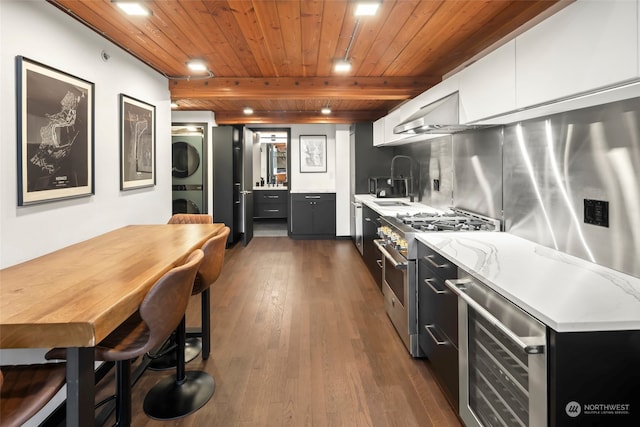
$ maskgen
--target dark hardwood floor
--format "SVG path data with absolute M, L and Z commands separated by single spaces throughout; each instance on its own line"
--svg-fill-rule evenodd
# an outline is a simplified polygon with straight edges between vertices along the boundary
M 385 313 L 382 296 L 351 240 L 294 240 L 284 237 L 262 237 L 253 239 L 246 248 L 239 244 L 228 250 L 222 275 L 212 289 L 212 356 L 205 362 L 199 357 L 187 365 L 188 370 L 204 369 L 215 378 L 217 387 L 213 398 L 200 410 L 189 416 L 169 423 L 151 420 L 142 412 L 142 401 L 147 390 L 157 381 L 172 371 L 147 371 L 133 389 L 133 425 L 140 426 L 380 426 L 460 426 L 459 422 L 434 379 L 427 361 L 410 358 Z M 198 325 L 200 298 L 192 298 L 187 316 L 188 327 Z

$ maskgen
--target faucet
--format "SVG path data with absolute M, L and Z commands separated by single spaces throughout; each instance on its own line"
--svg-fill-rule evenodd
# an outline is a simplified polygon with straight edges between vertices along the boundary
M 392 158 L 391 163 L 391 168 L 390 175 L 391 185 L 393 185 L 393 181 L 395 178 L 394 170 L 395 168 L 395 161 L 400 158 L 404 158 L 409 160 L 409 183 L 410 187 L 409 192 L 410 202 L 414 202 L 414 196 L 415 196 L 414 192 L 413 171 L 413 161 L 411 157 L 404 155 L 397 155 Z

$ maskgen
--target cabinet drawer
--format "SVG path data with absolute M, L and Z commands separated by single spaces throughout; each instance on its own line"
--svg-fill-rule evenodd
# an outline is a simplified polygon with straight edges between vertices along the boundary
M 444 280 L 434 275 L 430 270 L 420 267 L 419 272 L 418 294 L 419 296 L 419 325 L 432 324 L 436 325 L 441 332 L 445 334 L 447 339 L 451 341 L 456 348 L 458 345 L 458 301 L 456 295 L 451 292 L 445 285 Z
M 269 191 L 262 190 L 254 192 L 254 203 L 259 204 L 282 203 L 286 203 L 287 197 L 286 191 Z
M 454 408 L 458 408 L 459 398 L 458 349 L 448 340 L 441 333 L 434 325 L 424 325 L 420 326 L 419 337 L 420 346 L 427 356 L 436 374 L 438 381 L 446 396 Z
M 254 210 L 254 217 L 263 218 L 287 218 L 287 209 L 286 205 L 276 204 L 271 205 L 266 205 L 256 206 Z
M 418 258 L 419 262 L 435 272 L 439 276 L 444 279 L 452 279 L 457 277 L 457 266 L 441 255 L 427 246 L 419 242 L 418 247 Z

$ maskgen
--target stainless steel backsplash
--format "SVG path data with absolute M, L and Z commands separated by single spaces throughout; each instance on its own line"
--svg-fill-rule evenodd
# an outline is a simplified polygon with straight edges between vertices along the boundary
M 442 208 L 453 206 L 503 220 L 505 231 L 532 241 L 635 276 L 640 276 L 640 99 L 632 99 L 508 125 L 461 133 L 395 148 L 393 153 L 411 155 L 420 165 L 421 203 Z M 609 227 L 584 223 L 585 199 L 608 202 Z M 440 181 L 439 191 L 434 190 L 434 178 Z
M 458 133 L 453 135 L 453 159 L 454 175 L 453 206 L 493 218 L 502 219 L 503 194 L 502 183 L 502 157 L 503 127 L 495 127 L 471 132 Z
M 450 134 L 441 137 L 396 147 L 393 154 L 402 154 L 412 157 L 417 166 L 414 174 L 417 183 L 416 192 L 418 196 L 416 201 L 435 208 L 446 209 L 452 207 L 453 197 L 453 167 L 452 138 Z
M 640 155 L 640 99 L 633 99 L 528 121 L 504 127 L 503 165 L 504 209 L 505 230 L 521 237 L 632 275 L 640 277 Z M 584 199 L 608 202 L 609 227 L 584 224 Z

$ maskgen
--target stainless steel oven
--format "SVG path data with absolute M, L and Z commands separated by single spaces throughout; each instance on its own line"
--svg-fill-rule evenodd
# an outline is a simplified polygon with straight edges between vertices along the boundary
M 415 264 L 410 262 L 402 252 L 404 250 L 393 242 L 386 242 L 383 240 L 376 240 L 374 243 L 382 255 L 382 291 L 384 298 L 385 309 L 394 326 L 398 332 L 406 348 L 411 352 L 411 345 L 409 333 L 409 322 L 408 303 L 412 300 L 409 296 L 409 285 L 408 273 L 411 265 L 415 266 Z
M 478 426 L 529 426 L 534 427 L 547 425 L 547 373 L 545 349 L 546 343 L 546 329 L 543 324 L 482 283 L 472 278 L 445 281 L 446 286 L 458 296 L 460 416 L 467 427 Z

